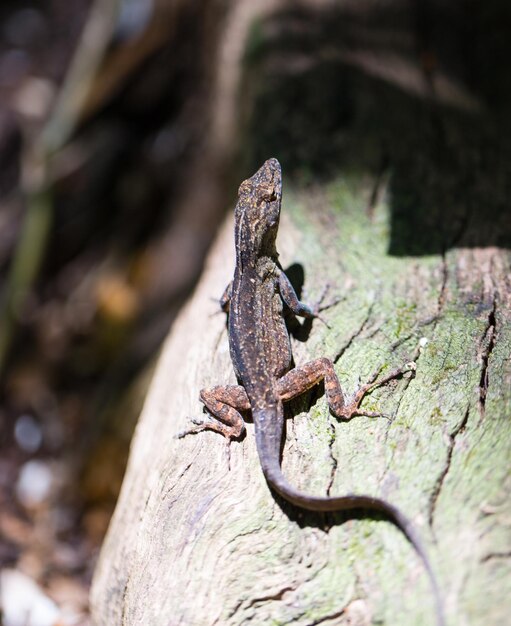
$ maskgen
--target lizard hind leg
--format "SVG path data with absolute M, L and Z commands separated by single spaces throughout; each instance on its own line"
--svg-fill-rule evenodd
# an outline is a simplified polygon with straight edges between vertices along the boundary
M 283 401 L 288 401 L 310 389 L 324 380 L 326 397 L 331 411 L 337 416 L 341 416 L 345 412 L 346 404 L 343 392 L 332 363 L 330 359 L 323 357 L 306 363 L 299 367 L 294 368 L 277 381 L 277 390 L 279 397 Z
M 379 417 L 381 413 L 365 411 L 358 407 L 365 395 L 374 388 L 402 375 L 403 373 L 414 369 L 411 363 L 394 370 L 379 380 L 377 378 L 380 368 L 373 375 L 368 383 L 361 386 L 357 392 L 349 399 L 345 397 L 331 359 L 326 358 L 319 358 L 294 369 L 278 380 L 277 385 L 278 394 L 282 401 L 288 401 L 324 380 L 325 392 L 330 410 L 337 418 L 350 419 L 356 415 L 362 415 L 370 417 Z
M 228 386 L 219 386 L 208 389 L 202 389 L 200 392 L 200 399 L 212 417 L 204 421 L 192 420 L 196 426 L 178 434 L 178 438 L 197 433 L 206 430 L 212 430 L 221 434 L 229 440 L 240 437 L 243 433 L 245 429 L 243 418 L 239 411 L 250 409 L 250 403 L 244 388 L 241 386 L 230 385 Z

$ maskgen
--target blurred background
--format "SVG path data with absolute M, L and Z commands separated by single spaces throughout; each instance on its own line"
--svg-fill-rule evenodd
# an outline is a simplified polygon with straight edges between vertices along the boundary
M 89 624 L 87 594 L 95 559 L 115 504 L 127 458 L 129 443 L 159 350 L 172 322 L 198 279 L 206 253 L 225 214 L 233 208 L 239 183 L 271 155 L 280 158 L 287 179 L 304 186 L 349 172 L 373 181 L 367 208 L 369 216 L 385 183 L 392 198 L 390 254 L 404 255 L 443 253 L 452 246 L 510 245 L 511 152 L 509 107 L 511 92 L 511 5 L 506 1 L 440 0 L 115 0 L 3 0 L 0 11 L 0 601 L 6 624 Z M 15 621 L 27 597 L 38 606 L 38 621 Z

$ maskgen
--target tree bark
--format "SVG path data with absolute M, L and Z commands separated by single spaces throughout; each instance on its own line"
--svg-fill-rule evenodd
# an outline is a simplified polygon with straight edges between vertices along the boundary
M 307 300 L 314 301 L 327 282 L 342 300 L 325 313 L 329 327 L 317 321 L 292 341 L 296 365 L 323 356 L 332 358 L 344 389 L 349 395 L 380 366 L 383 373 L 416 357 L 416 374 L 378 388 L 365 399 L 363 407 L 388 417 L 340 422 L 331 416 L 321 390 L 291 403 L 283 456 L 283 470 L 293 484 L 313 494 L 363 493 L 383 497 L 401 508 L 415 523 L 438 575 L 450 625 L 495 626 L 506 623 L 511 609 L 510 533 L 511 297 L 510 271 L 511 225 L 508 207 L 510 173 L 508 95 L 498 70 L 494 32 L 505 32 L 496 12 L 425 3 L 310 2 L 293 5 L 265 2 L 282 10 L 251 23 L 250 2 L 237 3 L 243 28 L 231 26 L 237 45 L 223 45 L 245 60 L 226 92 L 229 105 L 216 111 L 242 112 L 246 116 L 244 133 L 236 132 L 235 114 L 216 118 L 214 137 L 227 137 L 231 155 L 241 145 L 255 168 L 272 155 L 284 161 L 284 202 L 279 244 L 282 263 L 298 283 L 304 271 Z M 255 449 L 253 425 L 248 422 L 246 438 L 229 446 L 211 431 L 179 440 L 174 437 L 201 413 L 199 389 L 234 382 L 224 318 L 215 303 L 233 274 L 233 226 L 231 218 L 222 229 L 197 289 L 176 322 L 165 345 L 136 433 L 121 494 L 98 564 L 92 590 L 92 612 L 97 625 L 201 626 L 250 624 L 353 624 L 434 625 L 433 599 L 423 567 L 403 535 L 388 522 L 369 515 L 318 515 L 302 512 L 275 499 L 263 479 Z M 229 63 L 222 57 L 218 70 L 229 76 Z M 493 111 L 483 104 L 493 98 Z
M 510 610 L 509 480 L 511 392 L 510 253 L 494 247 L 457 249 L 422 257 L 390 256 L 389 194 L 381 193 L 369 216 L 366 209 L 375 191 L 363 179 L 348 177 L 313 187 L 285 186 L 279 248 L 284 268 L 293 262 L 295 278 L 304 267 L 308 300 L 314 300 L 327 282 L 344 299 L 325 313 L 330 327 L 315 321 L 307 340 L 292 340 L 296 364 L 325 355 L 333 359 L 344 390 L 349 394 L 379 366 L 384 371 L 410 360 L 418 348 L 416 376 L 384 385 L 365 399 L 364 408 L 381 411 L 388 419 L 358 417 L 342 423 L 331 416 L 322 393 L 292 403 L 283 456 L 284 469 L 291 482 L 310 493 L 337 495 L 352 492 L 381 496 L 399 507 L 412 519 L 425 542 L 444 595 L 449 624 L 496 625 L 505 623 Z M 201 388 L 234 382 L 224 318 L 213 301 L 229 281 L 233 267 L 233 226 L 230 218 L 217 239 L 200 284 L 177 320 L 166 343 L 137 428 L 121 495 L 101 554 L 92 589 L 92 610 L 96 625 L 159 625 L 316 624 L 434 624 L 433 599 L 422 565 L 400 532 L 386 521 L 367 515 L 322 516 L 301 512 L 275 499 L 264 481 L 256 454 L 252 423 L 248 423 L 246 438 L 229 446 L 212 431 L 176 440 L 175 435 L 202 413 L 197 394 Z

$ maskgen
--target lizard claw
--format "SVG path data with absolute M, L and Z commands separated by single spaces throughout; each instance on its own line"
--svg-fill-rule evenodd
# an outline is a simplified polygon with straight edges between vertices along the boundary
M 390 422 L 392 422 L 392 416 L 390 416 L 386 414 L 378 412 L 370 411 L 358 410 L 357 408 L 356 413 L 356 415 L 364 416 L 372 418 L 383 418 Z
M 327 303 L 323 303 L 330 289 L 330 284 L 327 283 L 324 288 L 320 296 L 316 302 L 312 307 L 312 310 L 315 318 L 320 319 L 326 326 L 330 328 L 329 324 L 318 314 L 331 308 L 340 302 L 343 299 L 337 296 L 332 299 Z
M 200 426 L 201 426 L 205 425 L 205 421 L 198 418 L 189 418 L 189 421 L 194 424 Z
M 330 324 L 320 315 L 318 314 L 314 314 L 314 318 L 317 319 L 323 323 L 329 329 L 331 328 Z
M 378 411 L 368 411 L 359 408 L 364 397 L 375 388 L 381 386 L 389 381 L 402 376 L 413 377 L 417 368 L 415 361 L 410 361 L 404 365 L 393 370 L 385 376 L 379 379 L 378 376 L 383 368 L 382 364 L 374 371 L 366 384 L 360 385 L 360 376 L 359 379 L 359 388 L 353 395 L 346 404 L 342 412 L 342 417 L 348 420 L 357 415 L 369 417 L 383 417 L 391 422 L 393 417 Z
M 207 428 L 207 421 L 201 420 L 200 419 L 191 417 L 187 420 L 196 426 L 196 427 L 183 430 L 178 432 L 174 437 L 176 439 L 180 439 L 185 437 L 191 434 L 195 434 L 204 430 Z

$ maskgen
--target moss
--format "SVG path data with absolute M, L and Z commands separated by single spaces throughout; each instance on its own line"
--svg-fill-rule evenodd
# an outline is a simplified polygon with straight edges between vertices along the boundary
M 436 426 L 440 425 L 445 422 L 444 418 L 443 413 L 440 407 L 436 406 L 437 407 L 434 407 L 431 413 L 430 420 L 431 424 Z

